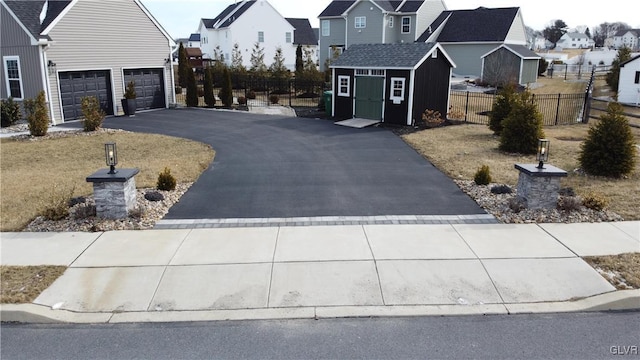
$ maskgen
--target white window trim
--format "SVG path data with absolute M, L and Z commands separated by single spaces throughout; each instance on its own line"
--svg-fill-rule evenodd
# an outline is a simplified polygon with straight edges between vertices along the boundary
M 390 96 L 390 100 L 392 100 L 394 104 L 400 104 L 404 99 L 406 84 L 406 78 L 395 77 L 391 77 L 390 81 L 391 83 Z M 395 96 L 394 94 L 397 89 L 395 86 L 397 82 L 401 84 L 400 95 L 401 96 Z
M 354 18 L 354 27 L 357 29 L 361 29 L 366 28 L 366 16 L 359 16 Z
M 406 34 L 411 33 L 411 17 L 409 16 L 405 16 L 403 17 L 402 18 L 402 22 L 401 27 L 402 25 L 401 32 L 402 34 Z M 404 19 L 408 19 L 409 21 L 409 23 L 405 25 L 404 23 Z M 404 27 L 407 26 L 409 26 L 408 31 L 404 31 Z
M 11 90 L 8 72 L 7 61 L 17 61 L 18 73 L 18 77 L 17 79 L 19 83 L 20 87 L 20 91 L 21 97 L 19 98 L 13 98 L 16 100 L 24 100 L 24 92 L 22 75 L 21 68 L 20 60 L 19 56 L 3 56 L 3 61 L 4 73 L 6 85 L 7 93 L 7 97 L 11 97 Z M 15 78 L 10 80 L 16 80 Z
M 330 20 L 322 20 L 321 23 L 321 35 L 324 36 L 330 36 Z
M 337 84 L 338 90 L 337 88 L 338 94 L 336 95 L 343 97 L 349 97 L 350 95 L 350 78 L 349 76 L 339 75 L 338 78 Z M 342 80 L 346 80 L 346 91 L 342 91 L 343 86 L 342 84 Z
M 286 32 L 285 35 L 285 42 L 288 43 L 292 43 L 292 33 L 290 32 Z

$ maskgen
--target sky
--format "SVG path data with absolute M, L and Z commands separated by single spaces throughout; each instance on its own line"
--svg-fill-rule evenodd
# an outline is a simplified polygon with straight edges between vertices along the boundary
M 604 22 L 624 22 L 634 28 L 640 28 L 640 2 L 636 0 L 607 0 L 605 5 L 600 5 L 596 8 L 590 6 L 583 2 L 563 0 L 444 0 L 448 10 L 473 9 L 482 6 L 491 8 L 506 7 L 520 7 L 526 25 L 536 30 L 541 30 L 548 26 L 555 20 L 559 19 L 564 21 L 570 29 L 582 26 L 586 26 L 592 29 Z M 140 0 L 169 33 L 174 38 L 188 37 L 190 33 L 196 32 L 201 18 L 214 18 L 235 0 Z M 267 0 L 285 17 L 306 18 L 310 20 L 312 27 L 318 27 L 318 21 L 317 17 L 331 1 L 327 0 Z

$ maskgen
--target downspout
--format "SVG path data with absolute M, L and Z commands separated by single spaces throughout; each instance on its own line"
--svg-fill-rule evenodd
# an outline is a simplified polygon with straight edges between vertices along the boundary
M 382 43 L 386 43 L 386 29 L 388 25 L 388 13 L 385 12 L 383 17 L 382 36 Z
M 345 49 L 342 50 L 346 50 L 348 47 L 348 18 L 347 16 L 343 16 L 343 18 L 345 21 L 345 45 L 344 43 Z
M 172 95 L 171 98 L 173 105 L 177 104 L 176 96 L 175 91 L 175 79 L 173 65 L 173 59 L 171 51 L 171 47 L 170 46 L 169 58 L 170 74 L 171 84 L 171 88 L 170 90 Z

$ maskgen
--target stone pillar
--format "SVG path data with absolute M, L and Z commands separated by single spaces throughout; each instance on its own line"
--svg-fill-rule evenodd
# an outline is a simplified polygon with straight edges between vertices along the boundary
M 567 177 L 567 172 L 551 165 L 545 164 L 543 169 L 539 169 L 536 164 L 516 164 L 514 167 L 520 171 L 517 187 L 517 196 L 525 200 L 527 208 L 534 209 L 555 208 L 557 204 L 560 187 L 560 177 Z
M 97 214 L 98 217 L 108 219 L 123 219 L 128 217 L 130 211 L 134 209 L 136 204 L 136 189 L 134 176 L 140 171 L 137 169 L 118 169 L 115 174 L 109 174 L 109 169 L 101 169 L 86 178 L 86 182 L 92 182 Z

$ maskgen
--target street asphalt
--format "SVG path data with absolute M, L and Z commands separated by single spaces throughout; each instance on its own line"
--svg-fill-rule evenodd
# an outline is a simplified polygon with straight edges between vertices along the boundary
M 215 161 L 172 209 L 164 219 L 286 218 L 297 217 L 403 215 L 477 215 L 486 213 L 447 177 L 388 129 L 371 127 L 363 129 L 336 126 L 329 120 L 258 114 L 236 111 L 220 111 L 178 109 L 139 113 L 134 117 L 117 117 L 106 119 L 104 126 L 139 132 L 155 133 L 191 139 L 212 145 L 216 152 Z

